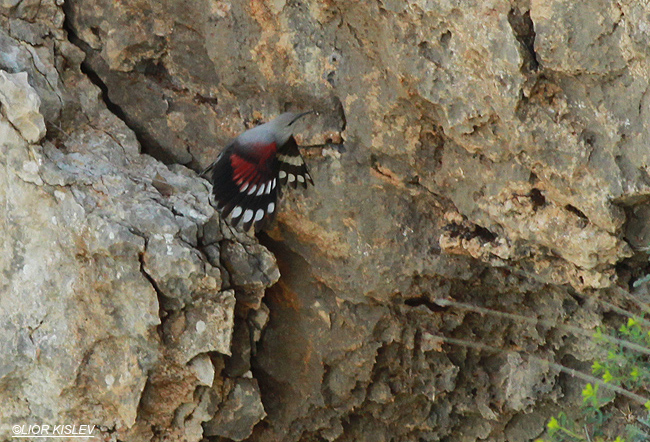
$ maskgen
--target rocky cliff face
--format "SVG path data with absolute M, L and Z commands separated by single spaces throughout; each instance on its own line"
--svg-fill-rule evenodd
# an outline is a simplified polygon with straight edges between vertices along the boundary
M 592 329 L 603 322 L 603 300 L 629 309 L 627 285 L 645 272 L 649 232 L 648 117 L 650 7 L 639 1 L 395 1 L 220 1 L 6 0 L 0 4 L 0 132 L 3 217 L 0 292 L 0 436 L 11 437 L 11 425 L 38 422 L 94 424 L 106 440 L 249 440 L 253 441 L 528 440 L 540 435 L 553 412 L 578 403 L 580 386 L 545 361 L 586 369 L 594 344 L 556 323 Z M 257 239 L 227 227 L 208 203 L 209 185 L 194 173 L 209 164 L 228 139 L 256 123 L 293 108 L 319 111 L 304 121 L 298 133 L 301 143 L 326 145 L 306 152 L 317 186 L 286 196 L 276 225 Z M 516 314 L 505 319 L 481 308 Z

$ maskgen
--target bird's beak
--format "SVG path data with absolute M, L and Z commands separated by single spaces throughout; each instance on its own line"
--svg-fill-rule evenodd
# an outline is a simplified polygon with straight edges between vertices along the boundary
M 289 124 L 290 125 L 291 125 L 299 119 L 302 118 L 302 117 L 315 112 L 314 110 L 309 110 L 311 111 L 304 112 L 297 115 Z

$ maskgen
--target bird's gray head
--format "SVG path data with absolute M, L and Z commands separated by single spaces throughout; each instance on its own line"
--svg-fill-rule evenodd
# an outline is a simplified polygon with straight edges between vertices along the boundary
M 313 112 L 311 111 L 301 113 L 287 112 L 280 115 L 268 123 L 276 138 L 276 142 L 280 145 L 284 144 L 290 137 L 293 133 L 294 129 L 294 123 L 304 116 Z
M 301 113 L 287 112 L 280 115 L 269 122 L 256 127 L 239 136 L 239 140 L 245 143 L 263 141 L 274 142 L 280 145 L 284 144 L 292 136 L 294 128 L 294 123 L 304 116 L 314 111 L 309 111 Z

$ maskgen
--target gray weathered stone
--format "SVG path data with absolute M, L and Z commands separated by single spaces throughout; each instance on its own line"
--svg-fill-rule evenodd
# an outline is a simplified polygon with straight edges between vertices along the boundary
M 196 302 L 182 311 L 173 314 L 166 323 L 164 338 L 172 350 L 179 353 L 178 360 L 185 364 L 201 353 L 216 352 L 223 354 L 230 354 L 230 350 L 235 300 L 232 291 L 225 291 L 211 299 L 206 299 Z
M 249 437 L 253 431 L 253 426 L 266 416 L 263 406 L 261 402 L 259 387 L 254 379 L 240 378 L 232 388 L 229 395 L 221 405 L 214 418 L 204 424 L 204 434 L 208 436 L 222 436 L 237 441 L 241 441 Z
M 206 386 L 211 387 L 214 381 L 215 373 L 215 369 L 209 357 L 206 353 L 202 353 L 193 358 L 189 363 L 190 367 L 192 368 L 201 384 Z
M 35 90 L 29 85 L 26 72 L 14 74 L 10 74 L 4 71 L 0 70 L 0 100 L 1 110 L 9 122 L 17 129 L 25 140 L 31 143 L 36 143 L 44 137 L 46 129 L 43 117 L 39 112 L 40 100 Z
M 151 440 L 153 424 L 173 426 L 174 412 L 189 403 L 195 411 L 190 424 L 173 428 L 189 440 L 201 440 L 201 422 L 211 419 L 215 414 L 214 393 L 206 403 L 198 393 L 218 377 L 208 355 L 230 354 L 235 302 L 234 293 L 225 289 L 219 268 L 211 265 L 200 250 L 204 226 L 222 225 L 209 202 L 209 187 L 191 171 L 182 167 L 169 168 L 151 157 L 141 154 L 135 134 L 101 104 L 98 91 L 79 70 L 80 56 L 47 21 L 34 23 L 52 30 L 55 36 L 41 34 L 43 46 L 33 48 L 0 31 L 3 48 L 0 64 L 0 142 L 2 153 L 0 179 L 5 185 L 0 195 L 3 209 L 0 226 L 3 233 L 0 288 L 1 326 L 0 347 L 4 355 L 0 367 L 1 390 L 0 437 L 10 437 L 12 424 L 68 421 L 93 423 L 128 440 Z M 182 316 L 185 329 L 168 341 L 161 341 L 157 330 L 161 323 L 169 330 L 176 314 Z M 55 64 L 44 49 L 57 46 L 69 64 Z M 29 30 L 18 18 L 11 23 L 16 36 Z M 156 405 L 157 415 L 147 408 L 152 399 L 165 398 L 165 406 Z M 210 242 L 224 235 L 210 231 Z M 259 271 L 273 273 L 272 262 Z M 46 136 L 46 123 L 53 126 Z
M 42 103 L 1 103 L 0 116 L 1 174 L 4 183 L 0 270 L 0 351 L 0 437 L 10 437 L 5 423 L 62 416 L 99 422 L 115 439 L 140 441 L 197 440 L 208 434 L 255 441 L 370 440 L 523 440 L 539 438 L 552 411 L 579 403 L 581 386 L 561 378 L 543 359 L 587 367 L 595 344 L 558 324 L 568 323 L 590 330 L 602 324 L 604 299 L 617 305 L 624 289 L 645 273 L 650 164 L 648 111 L 650 10 L 645 1 L 547 1 L 279 1 L 115 2 L 99 0 L 5 2 L 0 3 L 0 70 L 26 78 Z M 209 185 L 184 164 L 198 171 L 209 164 L 231 137 L 284 110 L 317 109 L 296 128 L 300 144 L 326 144 L 304 152 L 317 185 L 304 192 L 285 192 L 276 225 L 258 240 L 226 225 L 208 204 Z M 7 117 L 22 107 L 46 123 L 30 135 Z M 85 56 L 84 71 L 103 87 L 109 113 L 99 91 L 78 68 Z

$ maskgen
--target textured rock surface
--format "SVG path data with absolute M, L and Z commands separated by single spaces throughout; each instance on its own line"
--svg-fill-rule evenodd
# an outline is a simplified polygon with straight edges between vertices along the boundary
M 602 297 L 616 304 L 620 291 L 643 271 L 649 235 L 648 50 L 650 8 L 642 2 L 570 1 L 274 1 L 118 2 L 103 0 L 0 2 L 0 130 L 3 218 L 0 341 L 0 436 L 9 438 L 11 424 L 63 418 L 94 424 L 121 440 L 287 440 L 530 440 L 540 435 L 554 410 L 576 403 L 580 390 L 545 359 L 584 369 L 595 348 L 565 329 L 484 314 L 477 306 L 590 329 L 602 323 Z M 186 166 L 198 170 L 210 163 L 228 138 L 287 109 L 314 109 L 320 112 L 301 123 L 300 141 L 328 145 L 307 153 L 317 186 L 305 193 L 287 194 L 275 228 L 256 239 L 226 227 L 208 203 L 208 185 Z M 501 350 L 467 347 L 478 342 Z M 440 303 L 444 297 L 466 305 Z
M 0 143 L 2 150 L 2 273 L 0 304 L 2 336 L 0 438 L 10 437 L 12 424 L 62 421 L 95 424 L 108 434 L 114 432 L 129 440 L 151 440 L 153 424 L 194 441 L 202 438 L 202 422 L 213 419 L 220 395 L 228 395 L 226 388 L 213 393 L 214 378 L 221 378 L 222 358 L 230 353 L 235 311 L 235 293 L 219 262 L 221 243 L 244 242 L 243 247 L 256 247 L 244 234 L 237 238 L 223 226 L 209 203 L 206 183 L 185 167 L 168 167 L 151 157 L 141 154 L 135 134 L 103 105 L 99 91 L 79 69 L 84 53 L 68 42 L 62 27 L 63 12 L 58 5 L 42 3 L 37 12 L 13 8 L 2 18 L 0 72 Z M 275 260 L 266 250 L 255 249 L 264 266 L 258 269 L 237 249 L 229 253 L 237 263 L 231 269 L 249 276 L 248 283 L 262 290 L 278 278 Z M 175 412 L 190 409 L 188 416 L 172 425 Z M 248 419 L 249 430 L 263 415 L 258 412 Z M 250 397 L 247 403 L 262 408 L 259 395 Z

